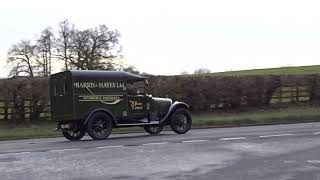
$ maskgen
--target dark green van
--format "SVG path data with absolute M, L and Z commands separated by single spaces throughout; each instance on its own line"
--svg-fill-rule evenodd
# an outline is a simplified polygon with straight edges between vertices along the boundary
M 172 100 L 167 98 L 156 98 L 145 93 L 145 89 L 148 84 L 146 77 L 118 71 L 98 71 L 85 70 L 81 71 L 66 71 L 51 75 L 50 80 L 50 96 L 52 117 L 57 123 L 57 130 L 61 130 L 63 135 L 70 140 L 79 140 L 84 136 L 86 132 L 95 140 L 106 139 L 110 134 L 113 128 L 137 126 L 144 127 L 145 131 L 151 134 L 157 134 L 161 132 L 164 125 L 169 125 L 173 131 L 179 134 L 186 133 L 191 127 L 192 121 L 188 105 L 182 102 L 176 102 L 172 103 Z

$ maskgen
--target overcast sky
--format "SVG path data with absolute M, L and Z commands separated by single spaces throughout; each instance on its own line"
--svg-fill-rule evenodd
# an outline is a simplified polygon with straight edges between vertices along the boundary
M 50 1 L 44 0 L 0 0 L 0 76 L 6 76 L 8 71 L 5 65 L 6 54 L 9 47 L 20 40 L 25 39 L 34 39 L 47 26 L 57 27 L 62 20 L 68 19 L 80 28 L 88 28 L 103 24 L 119 30 L 121 34 L 120 42 L 123 47 L 123 53 L 127 63 L 135 66 L 141 71 L 154 74 L 178 74 L 183 71 L 191 72 L 199 68 L 208 68 L 214 71 L 219 71 L 287 66 L 320 64 L 320 0 L 313 0 L 213 0 L 161 0 L 157 1 L 149 0 L 92 0 L 88 1 L 74 0 L 54 0 Z

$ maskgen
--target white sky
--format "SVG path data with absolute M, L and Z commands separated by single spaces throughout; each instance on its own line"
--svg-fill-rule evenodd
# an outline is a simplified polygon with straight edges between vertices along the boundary
M 201 0 L 113 0 L 92 0 L 88 1 L 72 0 L 9 0 L 0 0 L 0 76 L 6 76 L 9 70 L 5 65 L 6 52 L 11 45 L 22 39 L 33 39 L 47 26 L 57 27 L 62 20 L 68 19 L 81 29 L 92 27 L 102 24 L 118 29 L 122 35 L 120 42 L 123 46 L 123 53 L 128 64 L 134 65 L 141 71 L 154 74 L 178 74 L 183 71 L 192 71 L 199 68 L 208 68 L 214 71 L 219 71 L 286 66 L 320 64 L 320 1 L 316 0 L 212 0 L 205 1 Z

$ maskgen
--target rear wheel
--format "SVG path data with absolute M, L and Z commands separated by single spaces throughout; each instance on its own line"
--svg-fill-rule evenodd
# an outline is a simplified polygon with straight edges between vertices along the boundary
M 76 141 L 81 139 L 85 134 L 85 131 L 81 129 L 76 129 L 74 130 L 66 130 L 62 131 L 63 136 L 67 139 L 72 141 Z
M 163 126 L 159 125 L 151 125 L 149 126 L 144 126 L 144 129 L 147 133 L 152 134 L 158 134 L 163 130 Z
M 87 126 L 87 131 L 91 138 L 92 138 L 95 140 L 100 140 L 105 139 L 111 134 L 112 128 L 112 118 L 107 114 L 102 112 L 98 112 L 94 114 L 93 114 L 88 121 Z
M 173 131 L 178 134 L 183 134 L 190 130 L 191 129 L 192 121 L 191 115 L 189 111 L 186 109 L 177 109 L 172 115 L 170 121 L 170 126 Z

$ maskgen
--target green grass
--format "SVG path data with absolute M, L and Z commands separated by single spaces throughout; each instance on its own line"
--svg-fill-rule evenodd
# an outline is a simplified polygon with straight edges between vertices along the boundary
M 295 107 L 297 108 L 280 109 L 276 110 L 258 111 L 253 112 L 233 113 L 227 113 L 215 114 L 211 113 L 207 114 L 197 114 L 193 116 L 193 125 L 197 127 L 202 126 L 210 126 L 233 125 L 245 125 L 268 124 L 292 123 L 320 121 L 320 107 Z
M 319 74 L 320 72 L 320 65 L 315 65 L 311 66 L 299 66 L 274 68 L 262 69 L 243 70 L 235 71 L 229 71 L 223 72 L 211 73 L 208 75 L 217 76 L 235 76 L 254 75 L 293 75 L 312 74 Z
M 31 138 L 38 138 L 53 137 L 57 137 L 61 136 L 61 132 L 53 131 L 54 127 L 53 124 L 47 124 L 49 125 L 44 125 L 38 126 L 40 125 L 34 125 L 30 127 L 26 127 L 10 128 L 1 127 L 0 132 L 0 140 L 20 139 Z
M 292 123 L 309 122 L 320 121 L 320 107 L 294 107 L 296 108 L 291 108 L 276 110 L 256 111 L 252 112 L 234 113 L 216 113 L 194 114 L 193 117 L 193 127 L 221 126 L 253 125 L 264 124 L 271 124 Z M 34 125 L 28 128 L 23 127 L 15 128 L 4 128 L 4 126 L 0 127 L 0 140 L 17 139 L 33 138 L 54 137 L 61 137 L 61 132 L 53 131 L 55 127 L 55 123 L 45 123 L 40 125 Z M 138 127 L 131 128 L 125 128 L 113 129 L 113 133 L 124 133 L 143 132 L 143 129 Z
M 22 139 L 39 138 L 58 137 L 62 137 L 61 131 L 54 131 L 56 124 L 52 122 L 50 123 L 44 123 L 40 125 L 33 125 L 30 127 L 25 127 L 9 128 L 4 126 L 0 126 L 0 140 L 5 140 Z M 134 127 L 130 128 L 117 128 L 113 129 L 113 133 L 120 134 L 124 133 L 128 133 L 143 132 L 143 129 L 140 127 Z

